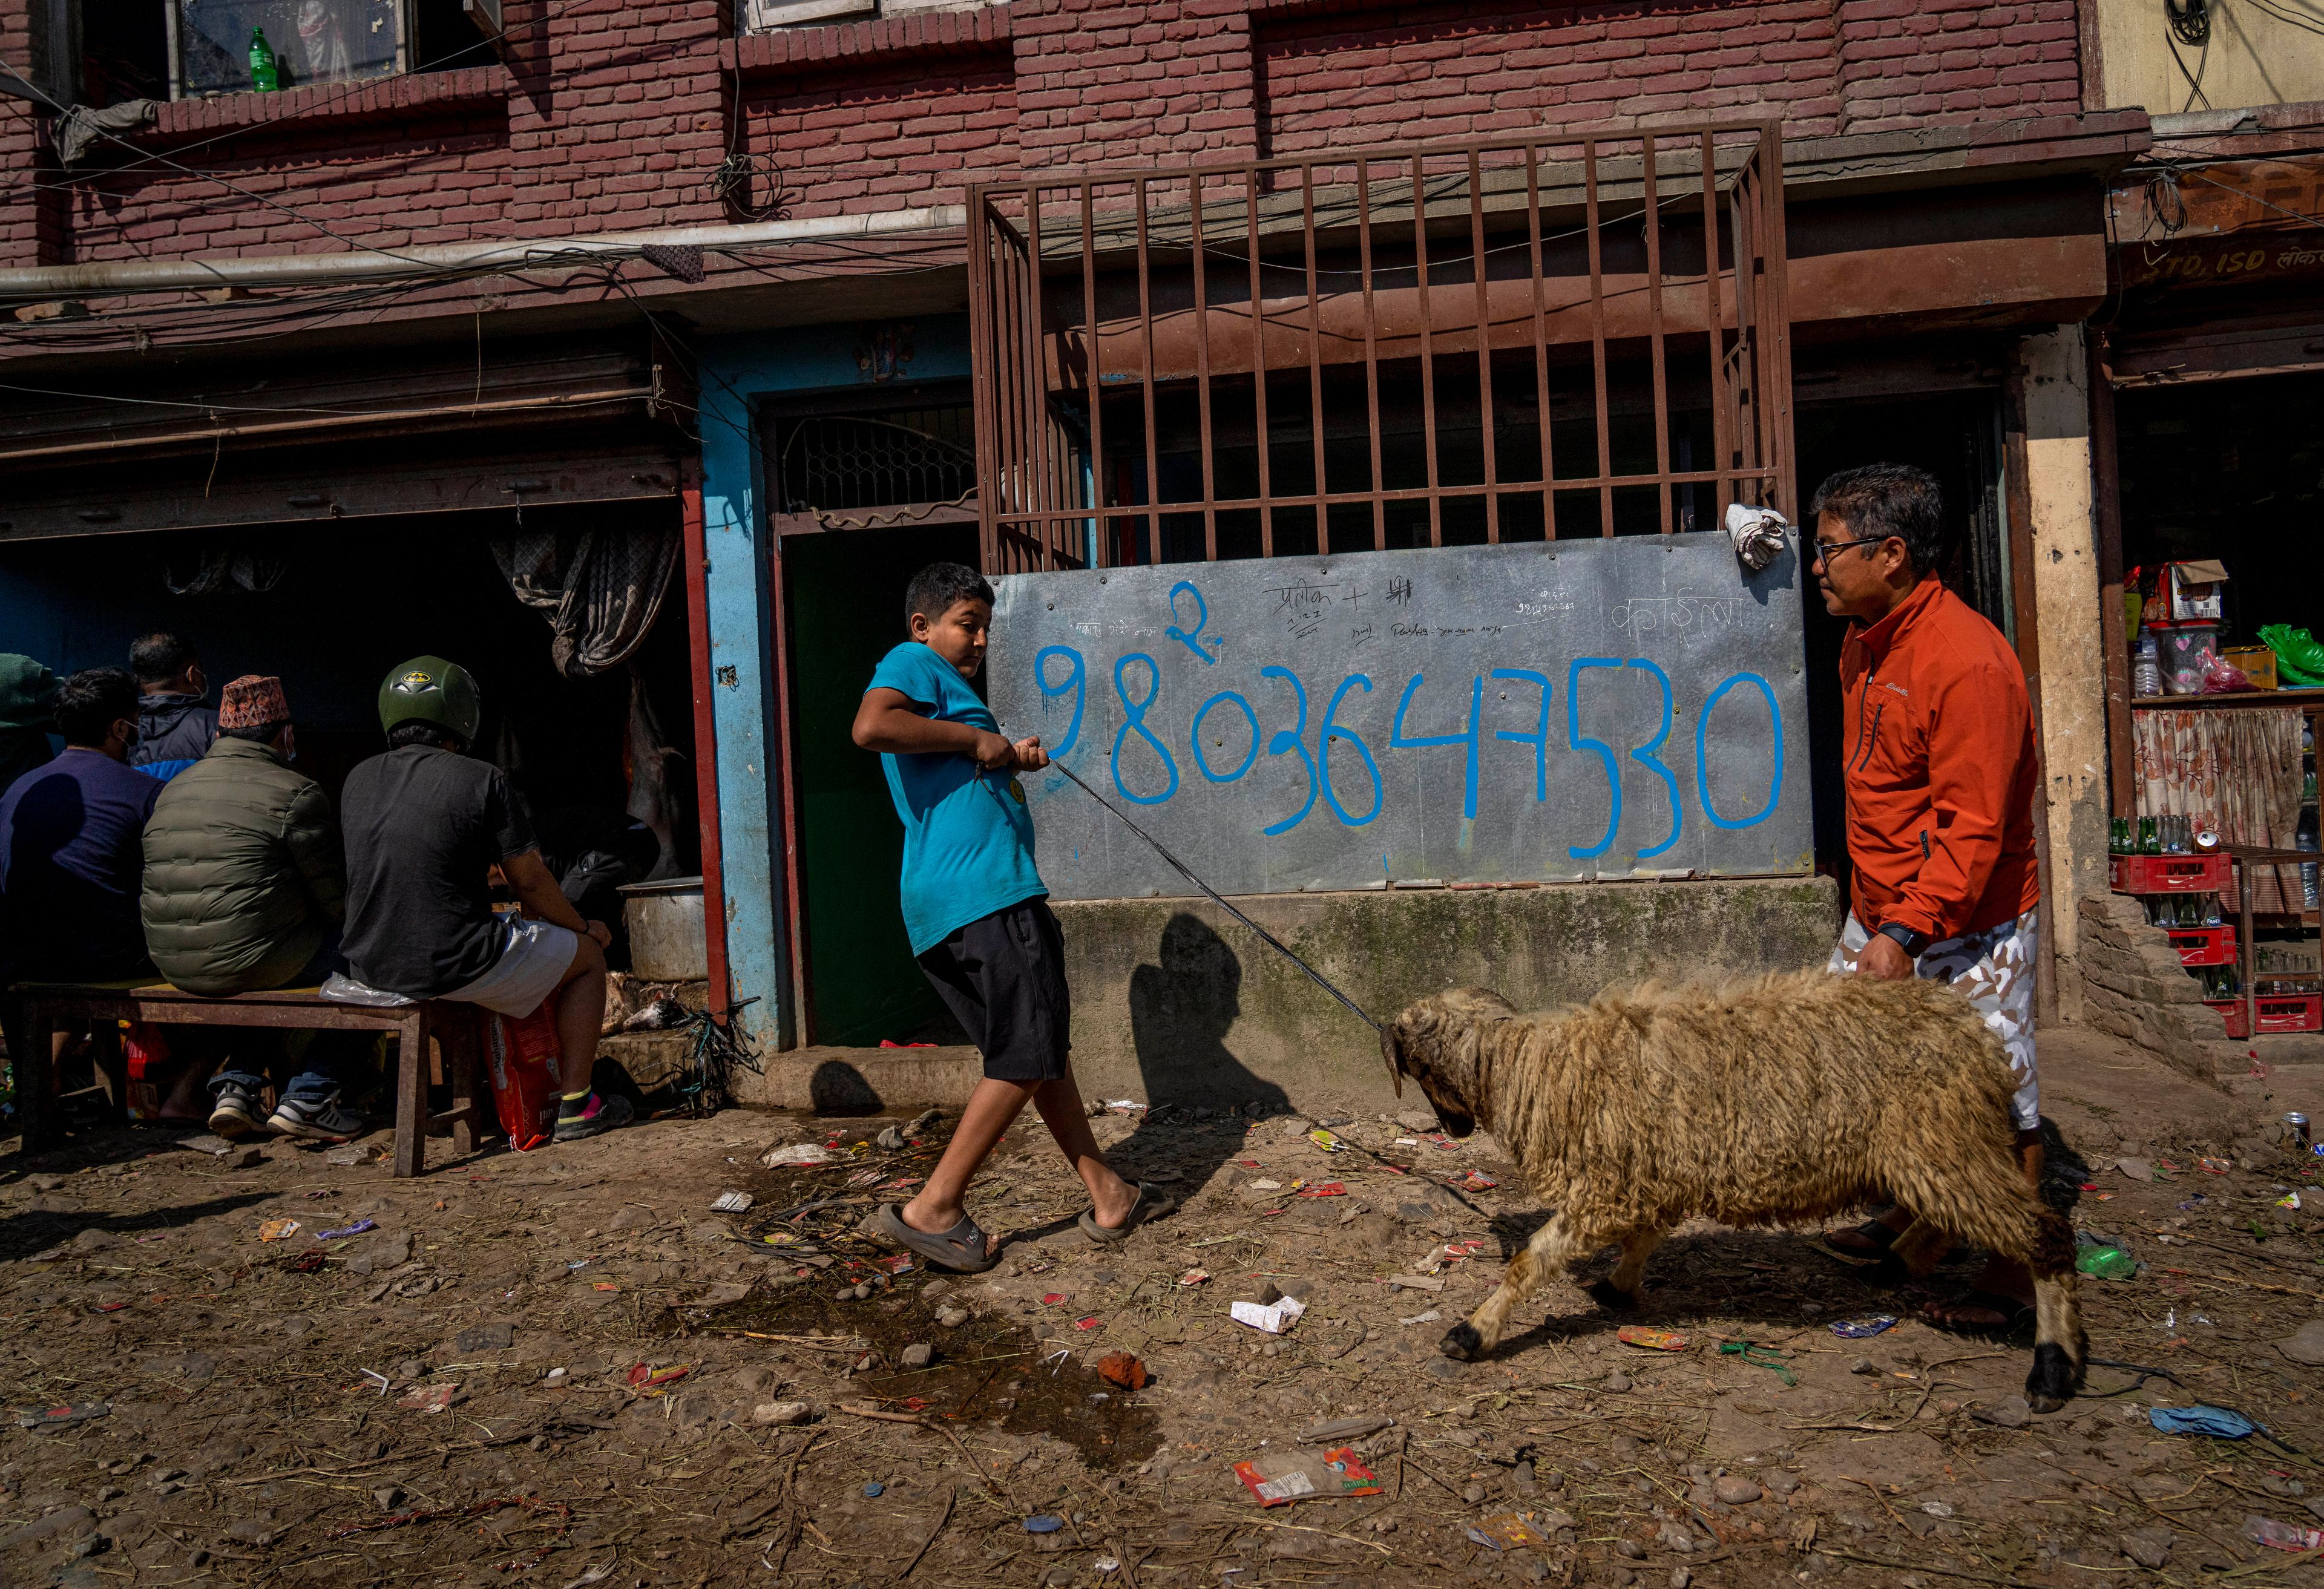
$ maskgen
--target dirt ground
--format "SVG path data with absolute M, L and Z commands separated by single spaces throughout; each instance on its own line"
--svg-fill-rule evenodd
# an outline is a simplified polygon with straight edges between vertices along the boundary
M 1103 1251 L 1077 1232 L 1078 1192 L 1037 1121 L 1014 1129 L 971 1206 L 1008 1244 L 997 1270 L 968 1281 L 897 1272 L 853 1226 L 933 1161 L 941 1124 L 893 1152 L 865 1140 L 896 1121 L 728 1115 L 652 1123 L 582 1145 L 451 1162 L 415 1182 L 277 1140 L 248 1168 L 153 1131 L 94 1132 L 37 1161 L 0 1157 L 0 1386 L 16 1414 L 0 1432 L 0 1582 L 636 1585 L 1497 1583 L 1582 1584 L 2316 1583 L 2324 1566 L 2246 1538 L 2247 1517 L 2324 1528 L 2317 1374 L 2274 1345 L 2324 1311 L 2324 1189 L 2265 1130 L 2286 1107 L 2324 1115 L 2324 1068 L 2285 1069 L 2222 1094 L 2072 1031 L 2044 1035 L 2047 1108 L 2088 1165 L 2074 1218 L 2144 1262 L 2135 1279 L 2084 1283 L 2095 1355 L 2159 1371 L 2093 1368 L 2086 1397 L 2048 1418 L 2016 1404 L 2029 1349 L 1926 1328 L 1914 1308 L 1974 1272 L 1949 1265 L 1930 1288 L 1878 1289 L 1798 1235 L 1685 1230 L 1655 1257 L 1640 1313 L 1618 1320 L 1563 1283 L 1519 1312 L 1522 1327 L 1484 1364 L 1447 1362 L 1435 1345 L 1540 1217 L 1489 1139 L 1440 1145 L 1416 1116 L 1106 1115 L 1098 1126 L 1120 1164 L 1186 1197 L 1185 1211 Z M 1392 1420 L 1342 1442 L 1379 1490 L 1262 1508 L 1232 1465 L 1346 1483 L 1301 1431 L 1348 1417 Z M 2271 1431 L 2235 1440 L 2156 1432 L 2149 1406 L 2237 1408 Z M 1280 1339 L 1229 1318 L 1271 1285 L 1307 1308 Z M 760 1168 L 771 1145 L 837 1144 L 831 1167 Z M 1093 1364 L 1126 1351 L 1152 1375 L 1141 1391 L 1108 1382 Z M 1619 1344 L 1623 1323 L 1683 1333 L 1675 1354 Z M 1886 1313 L 1904 1321 L 1864 1339 L 1831 1328 Z M 1321 1122 L 1355 1145 L 1327 1153 L 1304 1134 Z M 723 1191 L 751 1193 L 747 1212 L 712 1212 Z

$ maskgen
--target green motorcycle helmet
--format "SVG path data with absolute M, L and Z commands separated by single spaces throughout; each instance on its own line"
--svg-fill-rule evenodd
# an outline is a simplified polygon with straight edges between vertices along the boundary
M 438 724 L 466 743 L 474 743 L 480 721 L 481 695 L 472 675 L 461 666 L 435 656 L 421 656 L 392 668 L 379 691 L 378 704 L 383 730 L 391 732 L 402 722 L 423 721 Z

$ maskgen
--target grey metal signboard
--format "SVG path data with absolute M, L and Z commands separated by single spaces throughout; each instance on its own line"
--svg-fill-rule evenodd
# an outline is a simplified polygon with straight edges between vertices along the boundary
M 1459 883 L 1807 873 L 1812 865 L 1799 564 L 1794 545 L 1762 573 L 1743 570 L 1726 535 L 1713 532 L 1021 574 L 998 579 L 989 695 L 1011 738 L 1032 734 L 1225 894 L 1255 894 Z M 1186 884 L 1080 789 L 1054 773 L 1026 776 L 1044 879 L 1061 900 L 1186 895 Z

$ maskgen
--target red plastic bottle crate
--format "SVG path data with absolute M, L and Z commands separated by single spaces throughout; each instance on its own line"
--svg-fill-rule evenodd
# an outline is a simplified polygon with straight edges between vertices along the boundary
M 2236 927 L 2223 924 L 2218 926 L 2171 928 L 2166 931 L 2167 941 L 2178 954 L 2183 967 L 2205 967 L 2235 963 L 2237 951 Z
M 2160 855 L 2114 855 L 2110 857 L 2110 884 L 2114 892 L 2142 894 L 2225 893 L 2233 887 L 2230 858 L 2221 853 L 2209 856 Z
M 2324 994 L 2261 996 L 2255 1000 L 2259 1029 L 2263 1033 L 2324 1031 Z M 2219 1012 L 2225 1020 L 2228 1038 L 2241 1041 L 2250 1035 L 2245 1023 L 2245 1002 L 2239 998 L 2232 1001 L 2206 1001 L 2209 1007 Z

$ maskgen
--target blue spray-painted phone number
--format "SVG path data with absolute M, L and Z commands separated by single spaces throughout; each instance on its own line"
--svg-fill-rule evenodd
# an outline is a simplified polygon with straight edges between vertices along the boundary
M 1729 675 L 1706 698 L 1695 730 L 1695 776 L 1700 809 L 1715 828 L 1740 831 L 1767 820 L 1776 808 L 1784 776 L 1784 727 L 1775 693 L 1764 676 L 1746 672 Z M 1271 664 L 1259 669 L 1261 678 L 1278 680 L 1291 691 L 1294 723 L 1264 739 L 1266 755 L 1296 757 L 1306 773 L 1306 796 L 1296 811 L 1261 830 L 1268 837 L 1288 832 L 1309 816 L 1320 797 L 1347 827 L 1363 827 L 1381 814 L 1385 792 L 1379 765 L 1360 735 L 1336 720 L 1350 691 L 1373 692 L 1372 679 L 1360 672 L 1344 677 L 1332 693 L 1312 749 L 1308 743 L 1310 703 L 1305 683 L 1287 667 Z M 1683 825 L 1680 783 L 1659 755 L 1674 727 L 1674 695 L 1668 674 L 1648 658 L 1582 657 L 1569 663 L 1565 684 L 1566 749 L 1593 755 L 1603 768 L 1611 798 L 1605 833 L 1592 845 L 1567 847 L 1570 858 L 1591 859 L 1612 849 L 1621 820 L 1621 771 L 1615 748 L 1580 732 L 1582 675 L 1595 669 L 1636 669 L 1652 677 L 1660 692 L 1661 721 L 1652 738 L 1625 753 L 1663 782 L 1672 810 L 1668 833 L 1637 854 L 1642 860 L 1659 855 L 1678 842 Z M 1145 721 L 1161 693 L 1161 669 L 1154 657 L 1137 651 L 1115 661 L 1112 681 L 1124 714 L 1109 758 L 1115 792 L 1134 804 L 1158 805 L 1176 795 L 1182 781 L 1177 759 Z M 1712 716 L 1725 697 L 1739 684 L 1755 687 L 1767 705 L 1773 767 L 1761 807 L 1746 817 L 1727 817 L 1715 804 L 1709 784 L 1705 745 Z M 1406 734 L 1406 719 L 1425 676 L 1416 671 L 1401 692 L 1388 744 L 1395 750 L 1460 747 L 1465 751 L 1463 818 L 1477 816 L 1485 679 L 1532 684 L 1540 691 L 1538 721 L 1533 731 L 1494 729 L 1491 738 L 1534 747 L 1536 801 L 1547 799 L 1553 681 L 1540 671 L 1498 667 L 1471 678 L 1466 729 L 1454 734 Z M 1191 751 L 1200 776 L 1213 784 L 1231 784 L 1250 773 L 1260 754 L 1263 733 L 1258 712 L 1240 692 L 1222 690 L 1196 708 L 1190 725 Z M 1036 653 L 1034 673 L 1044 698 L 1074 697 L 1070 722 L 1050 755 L 1062 758 L 1078 743 L 1086 703 L 1086 665 L 1077 648 L 1052 644 Z M 1223 771 L 1211 766 L 1203 749 L 1204 727 L 1213 711 L 1239 710 L 1251 730 L 1250 747 L 1240 762 Z M 1342 803 L 1333 784 L 1331 758 L 1336 742 L 1345 742 L 1360 759 L 1370 784 L 1370 805 L 1360 814 Z M 1138 794 L 1123 780 L 1122 754 L 1133 734 L 1149 748 L 1167 778 L 1159 793 Z M 1202 618 L 1191 633 L 1173 626 L 1167 633 L 1210 666 L 1218 660 L 1200 642 Z M 1051 678 L 1053 658 L 1068 665 L 1063 678 Z M 1143 680 L 1133 680 L 1132 669 L 1142 666 Z

